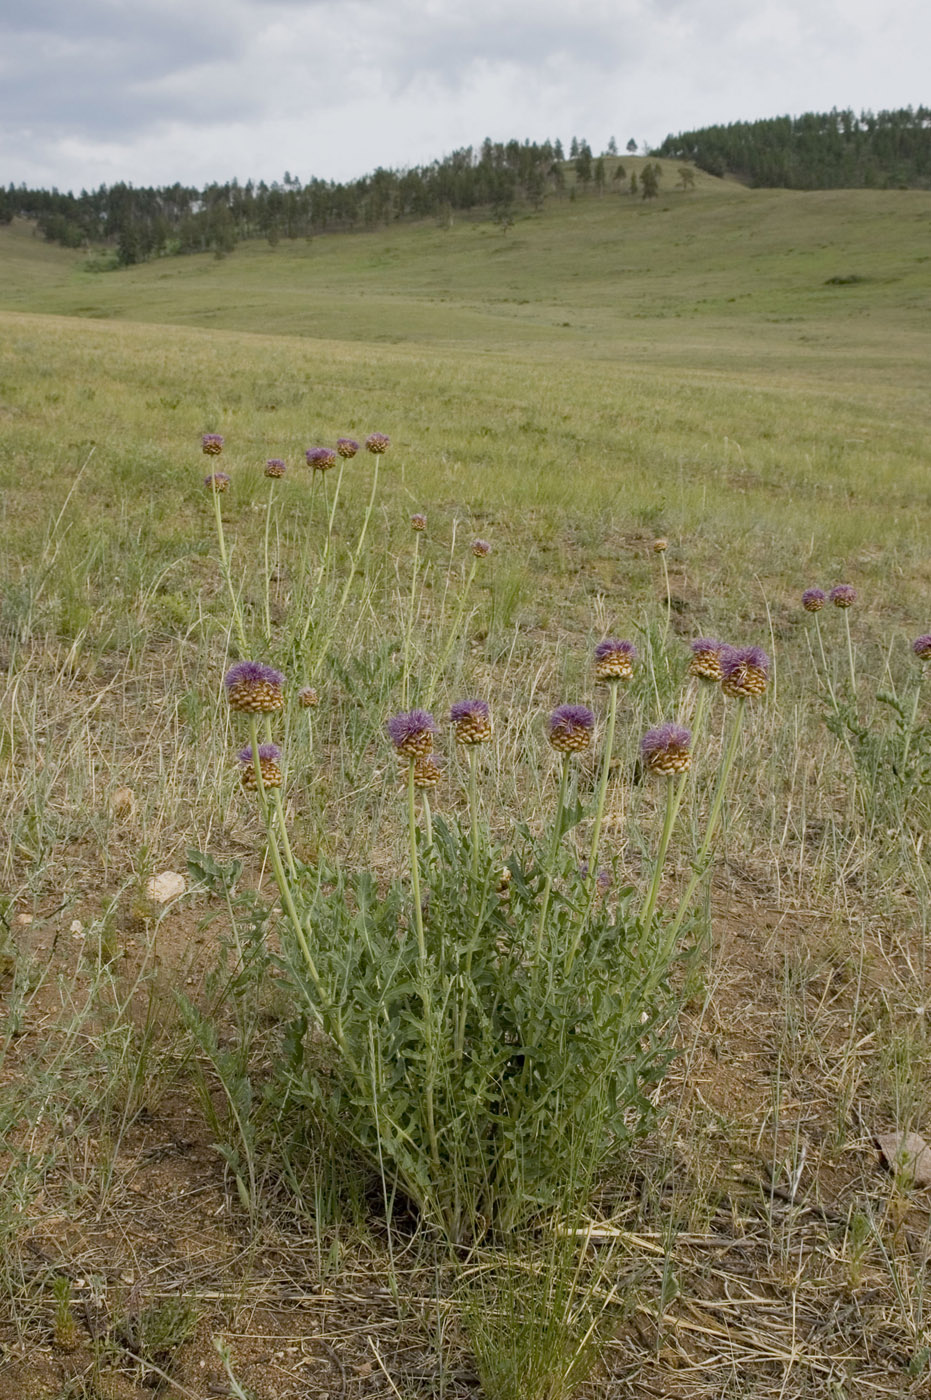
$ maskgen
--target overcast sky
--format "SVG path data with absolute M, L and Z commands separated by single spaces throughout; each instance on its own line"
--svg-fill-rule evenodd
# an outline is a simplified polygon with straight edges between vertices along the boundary
M 600 152 L 610 139 L 658 142 L 668 133 L 710 123 L 841 107 L 878 109 L 930 103 L 931 4 L 922 0 L 769 0 L 0 0 L 0 181 L 78 189 L 121 179 L 140 184 L 256 178 L 351 178 L 376 167 L 421 163 L 481 139 L 584 137 Z

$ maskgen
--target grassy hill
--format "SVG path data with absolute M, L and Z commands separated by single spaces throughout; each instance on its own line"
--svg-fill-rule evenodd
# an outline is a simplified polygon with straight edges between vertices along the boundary
M 813 333 L 848 355 L 851 340 L 881 348 L 894 335 L 893 353 L 908 352 L 909 337 L 927 330 L 931 288 L 925 243 L 931 216 L 931 194 L 923 192 L 818 192 L 752 191 L 699 173 L 695 191 L 675 190 L 676 165 L 667 161 L 662 196 L 652 202 L 615 194 L 549 201 L 541 214 L 524 214 L 506 236 L 488 221 L 456 222 L 449 230 L 426 224 L 277 245 L 246 244 L 221 262 L 209 254 L 164 260 L 120 271 L 94 272 L 89 258 L 35 242 L 25 225 L 0 230 L 0 307 L 97 318 L 149 321 L 373 343 L 415 343 L 573 358 L 625 359 L 633 349 L 675 363 L 701 362 L 709 335 L 732 368 L 746 363 L 744 336 L 753 336 L 756 357 L 785 364 L 811 358 Z

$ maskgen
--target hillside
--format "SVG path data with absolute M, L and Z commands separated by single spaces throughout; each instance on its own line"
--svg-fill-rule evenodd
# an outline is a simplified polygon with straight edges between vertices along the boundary
M 348 341 L 428 345 L 592 359 L 641 358 L 695 368 L 711 351 L 716 367 L 744 370 L 750 339 L 754 364 L 794 372 L 804 362 L 869 354 L 877 364 L 921 361 L 931 308 L 927 231 L 931 220 L 931 194 L 915 191 L 759 192 L 703 175 L 692 192 L 673 188 L 675 165 L 666 166 L 662 197 L 647 203 L 619 196 L 548 202 L 543 213 L 523 215 L 507 234 L 488 221 L 397 225 L 371 233 L 269 244 L 253 240 L 225 259 L 200 255 L 100 273 L 86 256 L 43 243 L 23 221 L 0 230 L 0 309 L 83 317 L 153 322 Z

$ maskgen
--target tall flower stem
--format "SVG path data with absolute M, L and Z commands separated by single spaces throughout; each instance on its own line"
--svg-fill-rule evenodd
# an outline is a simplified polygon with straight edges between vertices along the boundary
M 415 761 L 412 757 L 409 761 L 407 792 L 409 849 L 411 866 L 412 894 L 421 986 L 420 993 L 423 1010 L 426 1054 L 427 1058 L 425 1100 L 428 1134 L 433 1162 L 438 1168 L 440 1159 L 435 1124 L 433 1090 L 434 1056 L 433 1041 L 432 1006 L 430 997 L 417 846 Z
M 470 856 L 471 894 L 475 901 L 475 917 L 478 924 L 481 907 L 477 886 L 479 862 L 479 846 L 478 842 L 479 820 L 478 773 L 476 746 L 468 745 L 470 831 L 471 847 Z M 460 1060 L 463 1053 L 469 997 L 469 987 L 473 957 L 473 950 L 471 946 L 467 950 L 464 970 L 461 979 L 461 997 L 457 1019 L 456 1042 L 456 1055 Z
M 843 608 L 844 615 L 850 676 L 852 702 L 856 707 L 857 691 L 856 674 L 852 639 L 849 618 L 850 608 Z
M 341 462 L 332 504 L 329 507 L 324 472 L 324 495 L 327 526 L 323 550 L 317 569 L 310 596 L 304 603 L 306 614 L 301 640 L 302 648 L 305 644 L 314 620 L 313 606 L 327 567 L 332 539 L 334 518 L 340 494 L 344 467 Z M 311 491 L 311 504 L 312 506 L 317 474 L 314 470 Z
M 230 597 L 233 616 L 233 625 L 242 656 L 248 655 L 248 650 L 239 600 L 233 585 L 229 557 L 226 546 L 219 492 L 214 489 L 212 492 L 221 568 Z
M 704 839 L 693 865 L 693 871 L 685 891 L 680 898 L 676 916 L 671 926 L 668 941 L 672 944 L 684 919 L 696 888 L 705 873 L 706 864 L 714 838 L 723 802 L 726 786 L 736 756 L 746 703 L 746 699 L 740 698 L 737 703 L 727 747 L 718 776 Z
M 266 513 L 264 540 L 264 601 L 265 631 L 266 641 L 270 644 L 271 640 L 270 573 L 270 531 L 274 493 L 274 484 L 271 485 Z
M 646 931 L 650 927 L 657 901 L 667 853 L 688 774 L 683 772 L 676 780 L 671 776 L 666 779 L 666 797 L 664 823 L 650 888 L 640 918 L 641 927 Z
M 296 935 L 300 948 L 323 1008 L 329 1009 L 329 1003 L 325 997 L 320 979 L 306 939 L 306 934 L 295 904 L 293 894 L 285 872 L 273 822 L 259 756 L 260 747 L 257 716 L 250 712 L 249 725 L 253 763 L 263 818 L 266 829 L 269 854 L 284 907 Z
M 282 845 L 290 874 L 292 878 L 296 877 L 296 866 L 292 852 L 289 839 L 281 789 L 276 787 L 271 794 Z M 271 715 L 266 713 L 264 719 L 266 742 L 272 742 Z
M 561 838 L 568 787 L 570 761 L 571 755 L 567 751 L 562 757 L 560 780 L 556 812 L 552 835 L 534 953 L 534 981 L 537 978 L 552 887 L 553 874 Z
M 411 592 L 408 614 L 404 637 L 403 652 L 402 691 L 402 703 L 404 708 L 408 706 L 409 686 L 410 651 L 416 608 L 416 589 L 419 554 L 419 545 L 420 531 L 414 531 L 414 549 L 412 569 Z
M 666 561 L 666 555 L 665 550 L 661 552 L 661 557 L 664 579 L 666 599 L 666 606 L 665 621 L 663 635 L 663 642 L 665 646 L 667 640 L 671 621 L 671 594 L 668 567 Z
M 460 597 L 459 606 L 453 625 L 450 631 L 443 651 L 431 674 L 424 703 L 428 706 L 432 703 L 439 680 L 445 669 L 460 631 L 468 601 L 469 593 L 477 571 L 477 559 L 473 557 L 472 564 Z
M 814 618 L 825 682 L 834 710 L 838 711 L 838 703 L 829 672 L 824 645 L 819 613 L 815 612 Z
M 609 682 L 610 698 L 604 748 L 590 851 L 588 875 L 588 884 L 591 892 L 596 888 L 598 869 L 598 858 L 601 832 L 608 784 L 613 753 L 613 746 L 616 723 L 619 680 L 613 679 Z
M 478 770 L 476 746 L 469 744 L 468 749 L 469 775 L 469 802 L 471 846 L 471 874 L 473 886 L 477 882 L 479 858 L 479 815 Z

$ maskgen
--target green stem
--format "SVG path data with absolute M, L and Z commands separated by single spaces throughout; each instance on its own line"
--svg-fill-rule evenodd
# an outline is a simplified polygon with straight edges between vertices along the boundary
M 415 530 L 410 603 L 404 638 L 402 681 L 402 705 L 405 710 L 408 704 L 409 684 L 410 649 L 416 608 L 416 588 L 419 554 L 419 544 L 420 532 Z
M 851 695 L 854 708 L 856 708 L 857 690 L 853 646 L 849 620 L 850 608 L 843 608 L 844 615 L 851 686 Z
M 302 647 L 305 645 L 313 622 L 314 614 L 313 609 L 318 591 L 328 564 L 333 528 L 333 522 L 339 498 L 345 463 L 341 462 L 332 505 L 328 507 L 326 490 L 325 473 L 323 473 L 324 481 L 325 514 L 327 519 L 327 527 L 323 550 L 309 599 L 304 600 L 306 615 L 301 641 Z M 314 471 L 311 492 L 311 507 L 313 504 L 313 494 L 318 473 Z
M 589 858 L 588 883 L 590 891 L 595 889 L 597 880 L 599 846 L 611 764 L 613 753 L 613 745 L 616 722 L 618 693 L 618 679 L 613 679 L 609 682 L 610 690 L 610 701 L 603 756 Z
M 666 611 L 663 638 L 664 646 L 667 641 L 671 619 L 671 594 L 668 570 L 665 551 L 661 551 L 661 559 L 664 577 L 666 597 Z
M 408 828 L 415 927 L 417 939 L 421 974 L 422 978 L 426 978 L 426 950 L 421 900 L 417 844 L 415 768 L 415 759 L 408 758 Z
M 266 514 L 264 541 L 264 572 L 265 576 L 264 597 L 265 631 L 267 643 L 271 644 L 270 577 L 270 557 L 269 546 L 271 518 L 274 495 L 274 483 L 271 484 Z
M 281 841 L 291 878 L 296 878 L 296 866 L 291 849 L 284 810 L 282 793 L 280 788 L 275 788 L 273 792 L 273 798 Z M 271 715 L 267 712 L 264 716 L 265 739 L 267 743 L 272 743 L 272 732 Z
M 432 702 L 440 678 L 444 671 L 458 636 L 465 612 L 471 587 L 475 577 L 478 563 L 477 558 L 473 557 L 471 568 L 460 597 L 460 603 L 453 626 L 448 636 L 445 647 L 431 675 L 424 704 L 428 707 Z
M 562 762 L 556 816 L 554 823 L 535 946 L 533 974 L 535 982 L 538 974 L 543 943 L 544 933 L 551 893 L 554 868 L 561 838 L 569 776 L 570 752 L 564 752 Z
M 212 489 L 215 518 L 222 572 L 229 592 L 233 614 L 233 623 L 242 656 L 246 656 L 248 651 L 239 602 L 233 585 L 229 558 L 225 541 L 219 492 Z
M 468 745 L 469 776 L 469 797 L 471 844 L 471 877 L 474 888 L 477 881 L 479 858 L 479 810 L 477 754 L 475 745 Z
M 704 839 L 697 857 L 693 864 L 693 871 L 686 889 L 679 902 L 677 913 L 670 930 L 669 943 L 673 942 L 683 921 L 696 888 L 705 872 L 705 864 L 711 849 L 722 805 L 727 782 L 736 756 L 746 700 L 740 697 L 737 704 L 727 749 L 719 773 Z
M 422 803 L 426 843 L 428 850 L 432 848 L 433 844 L 433 834 L 431 810 L 427 790 L 424 789 L 422 795 Z
M 922 673 L 914 692 L 911 714 L 906 731 L 901 765 L 903 776 L 903 782 L 907 782 L 907 775 L 906 771 L 912 736 L 916 725 L 921 692 L 921 685 Z
M 349 593 L 357 571 L 375 501 L 377 490 L 380 457 L 376 455 L 371 491 L 361 531 L 353 554 L 349 571 L 337 606 L 330 618 L 330 625 L 326 634 L 324 644 L 316 657 L 310 673 L 312 679 L 316 676 L 325 658 L 345 608 Z M 329 548 L 330 530 L 328 530 L 327 551 Z M 331 525 L 333 516 L 331 511 L 330 519 Z
M 432 1008 L 428 985 L 428 972 L 419 873 L 415 798 L 416 792 L 414 779 L 415 761 L 412 757 L 409 761 L 408 786 L 408 824 L 415 926 L 417 939 L 421 987 L 420 994 L 423 1009 L 426 1059 L 425 1103 L 428 1135 L 434 1164 L 438 1169 L 440 1160 L 435 1124 L 433 1089 L 434 1059 L 433 1044 Z
M 670 775 L 666 780 L 666 803 L 664 823 L 649 893 L 640 917 L 641 927 L 646 931 L 650 927 L 657 900 L 667 853 L 687 776 L 687 772 L 675 779 Z

